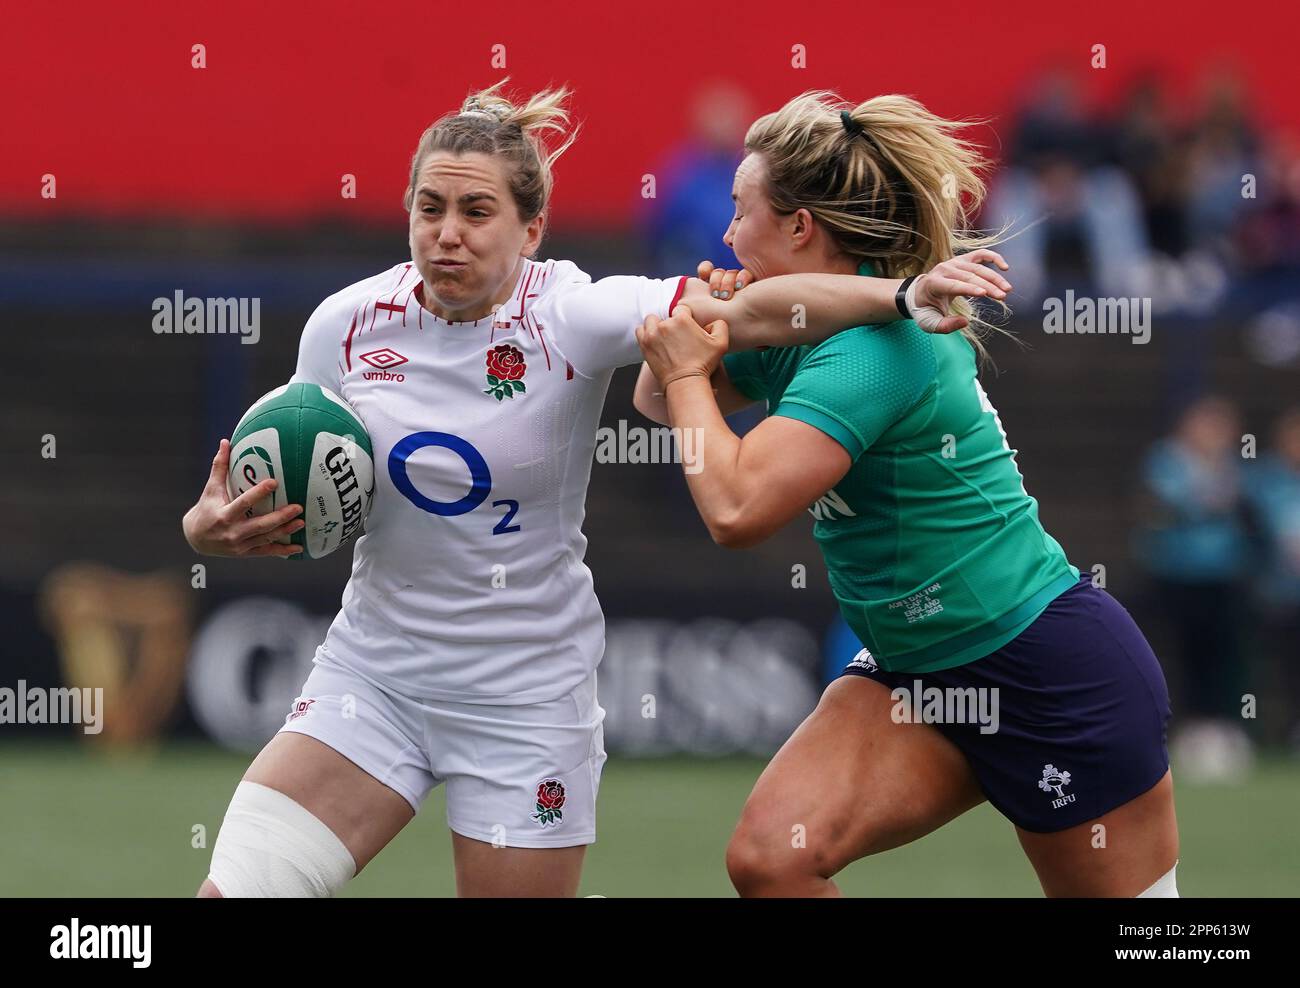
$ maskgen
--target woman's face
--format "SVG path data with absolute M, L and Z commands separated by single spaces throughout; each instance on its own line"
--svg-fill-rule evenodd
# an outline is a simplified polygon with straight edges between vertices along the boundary
M 452 320 L 471 320 L 484 317 L 514 289 L 513 274 L 521 257 L 531 256 L 540 244 L 543 221 L 540 216 L 528 223 L 522 222 L 510 190 L 504 166 L 494 158 L 481 153 L 457 154 L 437 152 L 427 155 L 418 172 L 409 219 L 409 238 L 413 261 L 424 282 L 426 304 L 439 315 Z
M 736 213 L 722 239 L 733 250 L 743 267 L 760 279 L 793 272 L 792 241 L 787 227 L 791 218 L 778 215 L 772 208 L 767 193 L 766 165 L 761 157 L 751 153 L 745 157 L 737 169 L 733 185 L 733 197 Z

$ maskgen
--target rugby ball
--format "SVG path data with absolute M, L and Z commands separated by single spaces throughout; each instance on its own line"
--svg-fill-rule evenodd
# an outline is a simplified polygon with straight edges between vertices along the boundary
M 278 541 L 303 546 L 305 551 L 287 558 L 318 559 L 338 549 L 360 529 L 370 509 L 374 490 L 373 452 L 368 432 L 349 404 L 338 395 L 313 383 L 290 383 L 265 394 L 243 415 L 232 434 L 227 489 L 232 499 L 269 477 L 279 480 L 276 490 L 251 508 L 248 516 L 265 514 L 290 504 L 302 504 L 305 527 Z

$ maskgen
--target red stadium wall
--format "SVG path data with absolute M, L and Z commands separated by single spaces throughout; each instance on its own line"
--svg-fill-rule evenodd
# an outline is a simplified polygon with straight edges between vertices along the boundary
M 496 3 L 250 4 L 15 5 L 6 13 L 3 122 L 6 150 L 0 157 L 0 213 L 27 219 L 126 215 L 188 220 L 296 220 L 329 215 L 372 221 L 396 218 L 410 153 L 424 125 L 459 102 L 467 89 L 509 74 L 522 90 L 560 81 L 573 85 L 585 135 L 560 164 L 553 219 L 568 227 L 610 227 L 631 219 L 643 176 L 689 128 L 689 96 L 709 79 L 728 78 L 746 88 L 762 112 L 806 88 L 830 87 L 856 99 L 887 90 L 913 93 L 943 115 L 991 116 L 1004 124 L 1043 68 L 1069 60 L 1078 65 L 1088 97 L 1106 106 L 1139 71 L 1155 68 L 1168 82 L 1176 106 L 1191 110 L 1206 65 L 1228 64 L 1242 76 L 1257 120 L 1271 127 L 1300 130 L 1293 31 L 1283 29 L 1285 7 L 1274 1 L 1243 12 L 1193 3 L 1157 5 L 1109 0 L 1067 6 L 1019 0 L 999 4 L 849 5 L 833 15 L 820 6 L 758 2 L 739 4 Z M 1093 44 L 1107 46 L 1107 68 L 1088 67 Z M 340 198 L 343 174 L 356 175 L 357 199 Z M 57 199 L 41 198 L 42 175 L 56 175 Z M 190 67 L 193 44 L 206 45 L 207 68 Z M 489 64 L 495 44 L 506 45 L 505 72 Z M 790 66 L 794 44 L 806 45 L 807 68 Z

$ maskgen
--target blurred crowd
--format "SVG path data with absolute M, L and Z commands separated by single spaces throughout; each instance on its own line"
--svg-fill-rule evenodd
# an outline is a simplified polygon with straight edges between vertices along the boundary
M 1262 127 L 1253 117 L 1248 93 L 1235 72 L 1222 66 L 1205 72 L 1190 98 L 1172 99 L 1165 77 L 1155 72 L 1136 78 L 1113 108 L 1097 110 L 1084 98 L 1081 73 L 1057 69 L 1037 81 L 1018 118 L 1005 129 L 1008 140 L 980 223 L 1007 236 L 1000 248 L 1015 271 L 1014 307 L 1026 315 L 1040 312 L 1044 298 L 1059 298 L 1067 288 L 1095 297 L 1149 299 L 1153 316 L 1178 339 L 1178 346 L 1166 357 L 1164 400 L 1167 409 L 1183 408 L 1211 387 L 1214 328 L 1229 313 L 1240 328 L 1246 350 L 1257 363 L 1300 367 L 1300 148 L 1294 135 Z
M 1198 96 L 1179 112 L 1174 109 L 1162 76 L 1152 73 L 1133 82 L 1117 108 L 1106 112 L 1087 110 L 1078 75 L 1059 69 L 1036 83 L 1032 97 L 1012 127 L 1002 166 L 993 184 L 983 224 L 996 230 L 1008 225 L 1014 235 L 1003 248 L 1015 271 L 1017 290 L 1033 304 L 1061 281 L 1089 284 L 1103 297 L 1151 297 L 1156 311 L 1204 315 L 1221 305 L 1233 283 L 1258 276 L 1275 276 L 1277 298 L 1286 292 L 1281 279 L 1300 272 L 1300 148 L 1280 134 L 1266 133 L 1253 121 L 1243 85 L 1232 71 L 1219 68 L 1200 80 Z

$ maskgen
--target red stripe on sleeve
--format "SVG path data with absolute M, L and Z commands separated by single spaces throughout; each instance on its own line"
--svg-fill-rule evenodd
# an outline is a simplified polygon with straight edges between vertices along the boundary
M 347 370 L 351 371 L 350 353 L 352 338 L 356 328 L 357 320 L 357 313 L 354 309 L 354 312 L 349 330 L 344 345 L 345 355 Z
M 687 280 L 687 276 L 681 276 L 678 287 L 667 309 L 667 314 L 671 316 L 672 311 L 679 302 L 684 293 Z

